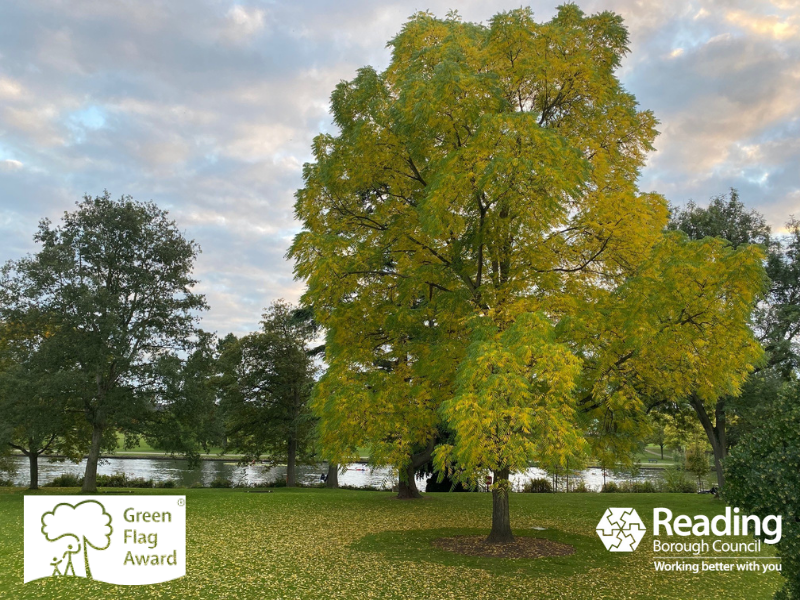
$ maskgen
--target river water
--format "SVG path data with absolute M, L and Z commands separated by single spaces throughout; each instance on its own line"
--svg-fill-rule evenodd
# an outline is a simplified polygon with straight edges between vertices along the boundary
M 209 485 L 214 479 L 225 478 L 238 485 L 253 485 L 262 484 L 285 478 L 286 466 L 271 467 L 264 465 L 239 466 L 235 461 L 211 460 L 202 461 L 199 467 L 190 470 L 187 461 L 178 459 L 120 458 L 102 459 L 97 473 L 109 475 L 123 473 L 129 478 L 151 479 L 155 482 L 173 480 L 180 488 L 195 485 Z M 339 484 L 357 487 L 370 486 L 387 490 L 397 483 L 397 476 L 387 467 L 372 468 L 363 464 L 351 464 L 339 477 Z M 39 458 L 39 484 L 43 485 L 64 472 L 82 476 L 85 469 L 85 461 L 75 463 L 47 458 Z M 320 475 L 328 470 L 325 465 L 299 465 L 297 471 L 298 481 L 304 484 L 315 484 L 320 482 Z M 603 472 L 596 467 L 581 471 L 579 475 L 589 490 L 599 491 L 603 483 Z M 520 491 L 525 482 L 532 478 L 549 478 L 545 472 L 537 468 L 530 468 L 527 472 L 511 475 L 513 489 Z M 27 457 L 15 457 L 13 461 L 18 470 L 13 479 L 17 485 L 27 486 L 29 482 L 29 469 Z M 640 476 L 631 479 L 635 481 L 654 480 L 659 477 L 660 470 L 642 468 Z M 607 471 L 605 481 L 628 481 L 632 478 L 616 476 Z M 425 491 L 426 484 L 425 479 L 419 478 L 416 483 L 421 491 Z M 574 487 L 577 481 L 573 476 L 570 481 L 570 489 Z M 564 486 L 564 479 L 560 478 L 560 486 Z

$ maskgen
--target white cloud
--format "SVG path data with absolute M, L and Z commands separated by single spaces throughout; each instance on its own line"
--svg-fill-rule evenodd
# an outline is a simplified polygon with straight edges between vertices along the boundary
M 23 93 L 23 89 L 20 83 L 9 78 L 4 77 L 0 77 L 0 99 L 8 100 L 11 99 L 17 99 L 21 97 Z
M 377 3 L 359 0 L 260 3 L 255 0 L 138 0 L 134 2 L 84 1 L 79 11 L 71 0 L 7 0 L 0 26 L 0 158 L 0 215 L 13 214 L 11 221 L 0 221 L 0 262 L 31 250 L 30 238 L 40 217 L 57 218 L 85 193 L 128 194 L 163 205 L 204 249 L 196 269 L 212 309 L 203 317 L 206 328 L 243 333 L 257 324 L 262 308 L 275 298 L 298 299 L 301 289 L 283 255 L 298 224 L 293 219 L 293 193 L 301 184 L 301 165 L 310 158 L 311 139 L 322 130 L 333 131 L 328 108 L 330 93 L 340 80 L 352 78 L 363 64 L 385 69 L 391 55 L 385 46 L 417 8 L 428 8 L 441 17 L 454 3 L 434 0 L 420 6 L 398 0 Z M 678 204 L 692 198 L 700 202 L 733 186 L 740 188 L 745 202 L 761 211 L 778 227 L 791 212 L 800 214 L 800 63 L 799 0 L 696 0 L 685 2 L 627 0 L 586 0 L 580 3 L 586 13 L 610 9 L 622 15 L 629 29 L 631 51 L 620 72 L 625 87 L 661 120 L 657 149 L 643 173 L 641 188 L 659 191 Z M 495 12 L 514 6 L 503 0 L 458 2 L 464 21 L 487 21 Z M 533 0 L 534 14 L 539 21 L 551 18 L 556 1 Z
M 23 163 L 17 160 L 11 159 L 0 160 L 0 172 L 4 171 L 8 172 L 13 171 L 17 171 L 23 167 Z
M 787 40 L 797 35 L 798 29 L 798 22 L 796 16 L 785 18 L 775 15 L 760 15 L 749 11 L 739 10 L 731 10 L 724 16 L 728 21 L 736 25 L 759 35 L 764 36 L 778 40 Z
M 254 36 L 265 28 L 265 10 L 257 8 L 250 8 L 239 5 L 234 5 L 226 14 L 227 23 L 223 33 L 223 38 L 229 42 L 237 43 L 249 41 Z

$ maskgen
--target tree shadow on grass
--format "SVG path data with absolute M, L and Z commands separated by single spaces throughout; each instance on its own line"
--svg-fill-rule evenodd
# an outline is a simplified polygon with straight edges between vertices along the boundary
M 550 529 L 542 531 L 530 530 L 515 530 L 514 536 L 540 538 L 574 547 L 574 553 L 569 555 L 534 558 L 508 558 L 462 555 L 433 545 L 435 540 L 457 536 L 489 535 L 487 531 L 478 529 L 448 529 L 389 531 L 367 535 L 350 546 L 354 551 L 380 553 L 390 560 L 416 562 L 431 562 L 445 565 L 481 569 L 496 574 L 510 574 L 523 573 L 527 576 L 567 576 L 586 572 L 592 569 L 619 565 L 619 561 L 630 557 L 608 552 L 597 537 L 574 534 Z

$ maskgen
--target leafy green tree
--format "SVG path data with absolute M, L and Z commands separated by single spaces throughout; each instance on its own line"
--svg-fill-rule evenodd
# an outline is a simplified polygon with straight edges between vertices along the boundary
M 771 230 L 762 214 L 752 210 L 748 211 L 740 198 L 738 191 L 732 188 L 728 195 L 719 195 L 711 198 L 708 207 L 704 208 L 691 201 L 683 209 L 673 208 L 668 229 L 684 231 L 691 239 L 702 239 L 706 237 L 718 237 L 726 240 L 736 247 L 752 244 L 757 244 L 767 247 L 773 243 Z
M 199 466 L 201 452 L 209 453 L 212 446 L 224 446 L 224 421 L 218 400 L 218 342 L 213 334 L 200 330 L 192 351 L 184 358 L 171 354 L 164 356 L 157 369 L 162 378 L 162 390 L 154 399 L 154 410 L 140 420 L 138 429 L 152 447 L 174 454 L 180 454 L 188 458 L 190 465 Z
M 298 461 L 309 457 L 313 449 L 315 421 L 307 405 L 314 382 L 315 367 L 312 356 L 307 351 L 316 334 L 316 325 L 304 317 L 303 312 L 280 299 L 269 307 L 262 320 L 262 331 L 248 335 L 237 341 L 228 340 L 221 359 L 226 369 L 221 402 L 225 417 L 228 445 L 243 453 L 245 460 L 254 460 L 266 455 L 273 461 L 285 460 L 287 465 L 287 486 L 296 486 L 296 466 Z
M 651 434 L 647 439 L 648 443 L 659 446 L 660 450 L 661 459 L 663 462 L 664 456 L 664 448 L 666 441 L 665 429 L 666 425 L 665 420 L 661 414 L 654 413 L 650 415 L 651 417 Z
M 708 456 L 709 445 L 705 436 L 704 432 L 699 432 L 690 438 L 685 450 L 685 470 L 697 477 L 697 481 L 698 489 L 702 490 L 703 485 L 701 480 L 710 472 Z
M 24 322 L 6 323 L 0 324 L 0 418 L 4 423 L 4 433 L 0 433 L 0 438 L 12 449 L 20 452 L 28 458 L 30 489 L 38 489 L 38 460 L 40 456 L 55 453 L 65 455 L 76 461 L 82 457 L 81 447 L 86 438 L 84 429 L 69 408 L 69 399 L 74 383 L 69 373 L 58 369 L 54 361 L 49 337 L 38 332 L 34 322 Z
M 164 379 L 156 367 L 165 355 L 190 348 L 198 311 L 206 307 L 203 297 L 190 291 L 196 282 L 190 273 L 199 247 L 184 238 L 173 221 L 153 203 L 138 203 L 128 196 L 113 201 L 107 191 L 96 199 L 86 196 L 73 212 L 65 213 L 58 227 L 43 219 L 34 238 L 42 247 L 36 254 L 5 264 L 0 281 L 0 321 L 18 322 L 26 312 L 35 311 L 47 321 L 45 326 L 52 352 L 52 366 L 70 373 L 74 384 L 70 394 L 72 409 L 79 410 L 91 432 L 83 491 L 96 492 L 97 464 L 102 448 L 116 448 L 118 431 L 125 431 L 154 408 L 154 399 L 163 388 Z
M 737 417 L 738 428 L 749 427 L 759 419 L 760 408 L 776 396 L 776 387 L 786 380 L 797 367 L 797 345 L 800 334 L 800 224 L 792 219 L 786 224 L 790 235 L 783 237 L 773 235 L 763 216 L 756 211 L 746 209 L 735 189 L 731 189 L 729 194 L 713 197 L 705 209 L 691 202 L 683 209 L 673 209 L 669 228 L 685 232 L 692 239 L 699 240 L 710 237 L 722 238 L 734 248 L 757 244 L 766 251 L 765 266 L 770 282 L 769 290 L 764 298 L 754 309 L 752 324 L 755 333 L 766 352 L 765 360 L 759 365 L 744 385 L 739 396 L 722 395 L 712 404 L 694 395 L 689 395 L 688 402 L 695 412 L 706 433 L 713 450 L 719 487 L 724 486 L 724 472 L 722 464 L 732 443 L 729 416 Z
M 774 595 L 777 600 L 795 600 L 800 598 L 800 496 L 797 492 L 800 487 L 800 383 L 794 381 L 785 385 L 776 401 L 770 408 L 770 416 L 745 435 L 732 450 L 725 464 L 727 483 L 722 495 L 727 503 L 739 507 L 745 512 L 763 517 L 770 515 L 782 515 L 782 539 L 776 546 L 781 558 L 784 586 Z
M 419 12 L 390 43 L 393 61 L 383 73 L 363 67 L 353 81 L 340 83 L 331 98 L 338 135 L 318 135 L 294 209 L 303 226 L 290 251 L 298 276 L 309 283 L 305 297 L 327 332 L 326 357 L 329 367 L 315 391 L 314 407 L 321 420 L 321 442 L 332 454 L 347 458 L 360 445 L 374 449 L 373 460 L 407 469 L 413 456 L 433 444 L 442 425 L 454 434 L 452 443 L 440 443 L 434 452 L 437 469 L 469 485 L 494 472 L 491 542 L 510 541 L 509 475 L 535 461 L 562 466 L 586 452 L 588 431 L 633 448 L 646 433 L 645 398 L 698 395 L 706 401 L 737 390 L 761 350 L 744 323 L 764 282 L 759 248 L 731 249 L 719 240 L 690 241 L 681 233 L 664 234 L 668 209 L 660 195 L 638 193 L 635 179 L 655 136 L 656 119 L 619 85 L 615 72 L 627 50 L 627 33 L 619 17 L 608 12 L 587 16 L 569 3 L 550 22 L 537 24 L 527 8 L 498 14 L 486 25 L 463 23 L 453 12 L 444 20 Z

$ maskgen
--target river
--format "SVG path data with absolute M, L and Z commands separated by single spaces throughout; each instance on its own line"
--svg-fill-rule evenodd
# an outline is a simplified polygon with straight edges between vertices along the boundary
M 199 467 L 190 469 L 186 460 L 166 458 L 115 458 L 102 459 L 97 473 L 110 475 L 124 472 L 128 478 L 142 478 L 160 482 L 171 480 L 179 487 L 206 486 L 216 479 L 225 478 L 238 485 L 258 485 L 285 478 L 286 466 L 271 467 L 264 465 L 238 466 L 235 461 L 211 460 L 202 461 Z M 363 464 L 351 464 L 339 477 L 339 484 L 357 487 L 370 486 L 389 490 L 397 481 L 397 477 L 386 467 L 372 468 Z M 82 476 L 85 468 L 85 460 L 78 464 L 67 461 L 60 461 L 44 457 L 39 459 L 39 484 L 43 485 L 64 472 Z M 304 484 L 316 484 L 320 482 L 320 475 L 328 469 L 323 465 L 299 465 L 297 475 L 298 481 Z M 603 483 L 603 472 L 597 468 L 590 468 L 580 472 L 580 476 L 590 491 L 599 491 Z M 13 457 L 13 461 L 18 471 L 12 479 L 17 485 L 27 486 L 29 481 L 28 459 L 24 457 Z M 537 468 L 530 468 L 527 472 L 512 475 L 513 489 L 519 491 L 529 478 L 549 478 L 545 472 Z M 659 477 L 660 470 L 643 468 L 634 481 L 655 480 Z M 619 482 L 631 479 L 607 473 L 605 480 Z M 425 479 L 419 478 L 416 483 L 421 491 L 425 491 L 426 484 Z M 570 483 L 571 489 L 577 482 L 573 476 Z

